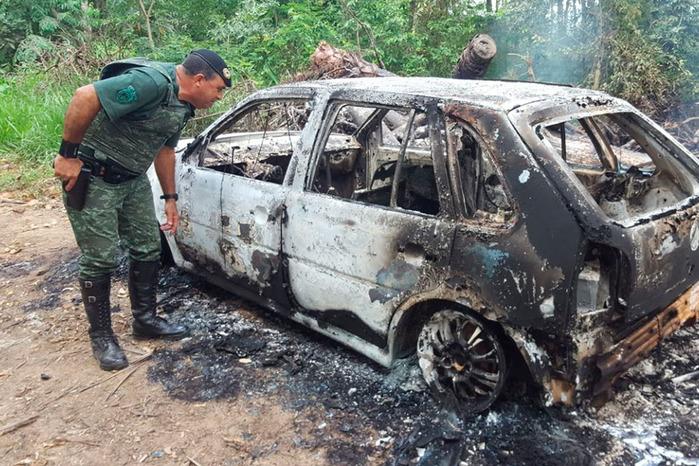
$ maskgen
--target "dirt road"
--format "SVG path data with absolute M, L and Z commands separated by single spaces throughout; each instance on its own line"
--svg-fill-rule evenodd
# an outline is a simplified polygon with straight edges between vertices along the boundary
M 512 394 L 486 414 L 463 424 L 441 412 L 424 392 L 416 368 L 407 364 L 390 373 L 338 345 L 176 270 L 163 272 L 159 301 L 163 311 L 193 328 L 192 337 L 176 343 L 143 342 L 132 339 L 124 264 L 116 275 L 112 292 L 114 326 L 132 364 L 126 370 L 110 374 L 99 370 L 90 353 L 76 276 L 78 252 L 58 199 L 22 202 L 0 194 L 0 437 L 0 464 L 67 464 L 112 465 L 150 463 L 166 465 L 250 465 L 453 464 L 619 464 L 699 464 L 699 386 L 696 377 L 675 383 L 672 378 L 699 370 L 699 343 L 697 327 L 681 331 L 620 381 L 615 399 L 597 411 L 590 409 L 568 411 L 543 409 L 531 398 Z

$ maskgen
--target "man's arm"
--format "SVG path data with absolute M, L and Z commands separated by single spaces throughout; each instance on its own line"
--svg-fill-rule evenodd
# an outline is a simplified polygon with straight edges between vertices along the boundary
M 161 148 L 154 161 L 154 167 L 164 194 L 176 194 L 175 177 L 175 149 L 166 145 Z M 166 199 L 164 211 L 166 216 L 166 223 L 160 226 L 162 231 L 170 231 L 175 233 L 179 222 L 179 215 L 177 210 L 176 201 L 173 199 Z
M 63 139 L 72 143 L 79 144 L 82 140 L 87 129 L 99 111 L 101 107 L 94 85 L 90 84 L 77 89 L 72 98 L 65 115 L 63 133 Z M 82 166 L 82 161 L 77 158 L 68 158 L 58 155 L 54 161 L 55 176 L 64 181 L 66 191 L 70 191 L 74 186 L 76 182 Z

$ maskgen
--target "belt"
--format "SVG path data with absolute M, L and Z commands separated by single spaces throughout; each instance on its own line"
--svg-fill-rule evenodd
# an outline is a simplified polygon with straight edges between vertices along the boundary
M 115 162 L 109 159 L 103 161 L 99 161 L 94 158 L 94 150 L 88 147 L 81 147 L 79 151 L 79 158 L 83 161 L 84 167 L 88 168 L 92 176 L 99 177 L 103 179 L 106 183 L 113 184 L 118 184 L 135 179 L 141 174 L 134 174 Z

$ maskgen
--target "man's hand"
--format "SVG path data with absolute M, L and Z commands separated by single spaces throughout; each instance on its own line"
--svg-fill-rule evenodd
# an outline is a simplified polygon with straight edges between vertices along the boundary
M 170 199 L 166 200 L 164 210 L 166 218 L 166 223 L 160 226 L 161 231 L 169 231 L 176 234 L 177 227 L 179 222 L 179 214 L 177 208 L 175 199 Z
M 54 176 L 61 179 L 64 185 L 65 192 L 72 190 L 76 183 L 83 163 L 79 158 L 66 158 L 60 155 L 58 155 L 54 160 Z

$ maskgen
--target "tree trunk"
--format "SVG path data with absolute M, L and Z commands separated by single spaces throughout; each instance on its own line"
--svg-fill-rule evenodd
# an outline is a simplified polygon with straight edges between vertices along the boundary
M 378 66 L 363 59 L 359 54 L 336 48 L 322 40 L 311 56 L 311 65 L 310 70 L 299 74 L 292 79 L 293 81 L 323 79 L 347 78 L 358 77 L 379 77 L 396 76 L 396 75 Z
M 151 49 L 155 49 L 155 46 L 152 32 L 151 19 L 151 15 L 152 9 L 155 3 L 155 0 L 151 0 L 151 2 L 147 9 L 146 8 L 143 0 L 139 0 L 139 6 L 143 14 L 145 20 L 149 45 Z
M 417 8 L 418 10 L 417 0 L 410 0 L 409 7 L 409 30 L 414 34 L 416 31 L 415 24 L 416 26 L 416 20 L 418 13 Z
M 334 47 L 322 40 L 310 58 L 311 65 L 309 70 L 295 76 L 292 81 L 361 77 L 384 77 L 397 75 L 363 59 L 361 55 Z M 453 72 L 453 77 L 459 79 L 476 79 L 483 76 L 490 62 L 497 52 L 495 41 L 489 36 L 485 34 L 478 34 L 472 39 L 464 50 Z
M 488 34 L 477 34 L 469 43 L 463 51 L 453 72 L 452 77 L 458 79 L 474 79 L 481 78 L 485 73 L 490 62 L 497 52 L 496 42 Z

